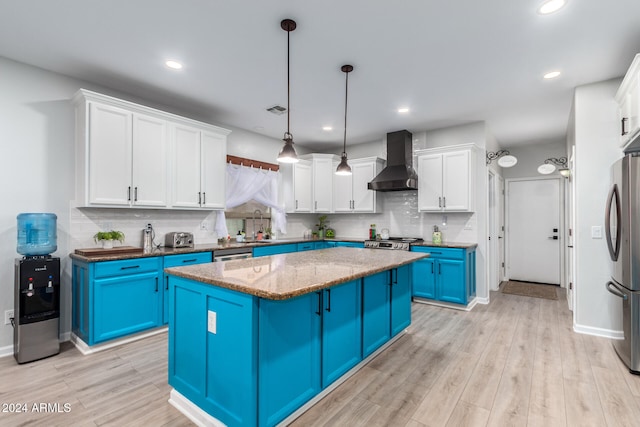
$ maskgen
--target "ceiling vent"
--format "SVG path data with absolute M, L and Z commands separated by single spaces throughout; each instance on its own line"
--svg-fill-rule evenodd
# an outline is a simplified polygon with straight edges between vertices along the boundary
M 284 107 L 279 105 L 275 105 L 273 106 L 268 108 L 265 110 L 276 115 L 281 115 L 285 113 L 286 113 L 287 109 Z

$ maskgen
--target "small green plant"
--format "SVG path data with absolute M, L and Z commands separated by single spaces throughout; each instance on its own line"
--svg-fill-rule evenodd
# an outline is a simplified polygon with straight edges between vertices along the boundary
M 318 222 L 316 225 L 316 226 L 318 229 L 320 231 L 324 230 L 327 226 L 327 215 L 323 215 L 318 217 Z
M 125 237 L 124 232 L 111 230 L 111 231 L 102 232 L 97 232 L 93 237 L 95 242 L 98 243 L 99 241 L 112 240 L 116 240 L 123 244 Z

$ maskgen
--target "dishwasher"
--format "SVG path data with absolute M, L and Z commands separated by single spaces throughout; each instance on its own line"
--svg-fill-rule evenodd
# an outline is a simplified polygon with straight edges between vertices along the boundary
M 241 259 L 252 258 L 252 248 L 249 247 L 245 248 L 235 248 L 216 250 L 213 251 L 213 262 L 227 261 Z

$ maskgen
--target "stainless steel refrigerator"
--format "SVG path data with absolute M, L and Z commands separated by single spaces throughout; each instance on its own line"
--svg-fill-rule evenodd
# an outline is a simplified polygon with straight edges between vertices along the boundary
M 632 373 L 640 374 L 640 160 L 639 153 L 625 155 L 612 166 L 612 182 L 607 201 L 605 216 L 605 230 L 607 246 L 613 266 L 611 279 L 606 285 L 608 291 L 620 298 L 622 308 L 624 339 L 614 341 L 613 345 L 618 355 Z

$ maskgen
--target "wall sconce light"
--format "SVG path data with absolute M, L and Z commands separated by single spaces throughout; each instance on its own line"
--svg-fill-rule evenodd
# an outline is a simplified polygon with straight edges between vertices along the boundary
M 540 174 L 547 175 L 552 173 L 556 170 L 556 166 L 559 166 L 561 175 L 565 177 L 570 177 L 570 171 L 567 167 L 567 157 L 561 157 L 559 158 L 549 158 L 545 160 L 543 164 L 539 166 L 537 170 Z
M 518 161 L 516 157 L 510 154 L 508 150 L 500 150 L 496 152 L 487 152 L 486 157 L 486 164 L 489 165 L 492 161 L 497 159 L 498 165 L 504 168 L 508 168 L 514 166 Z

